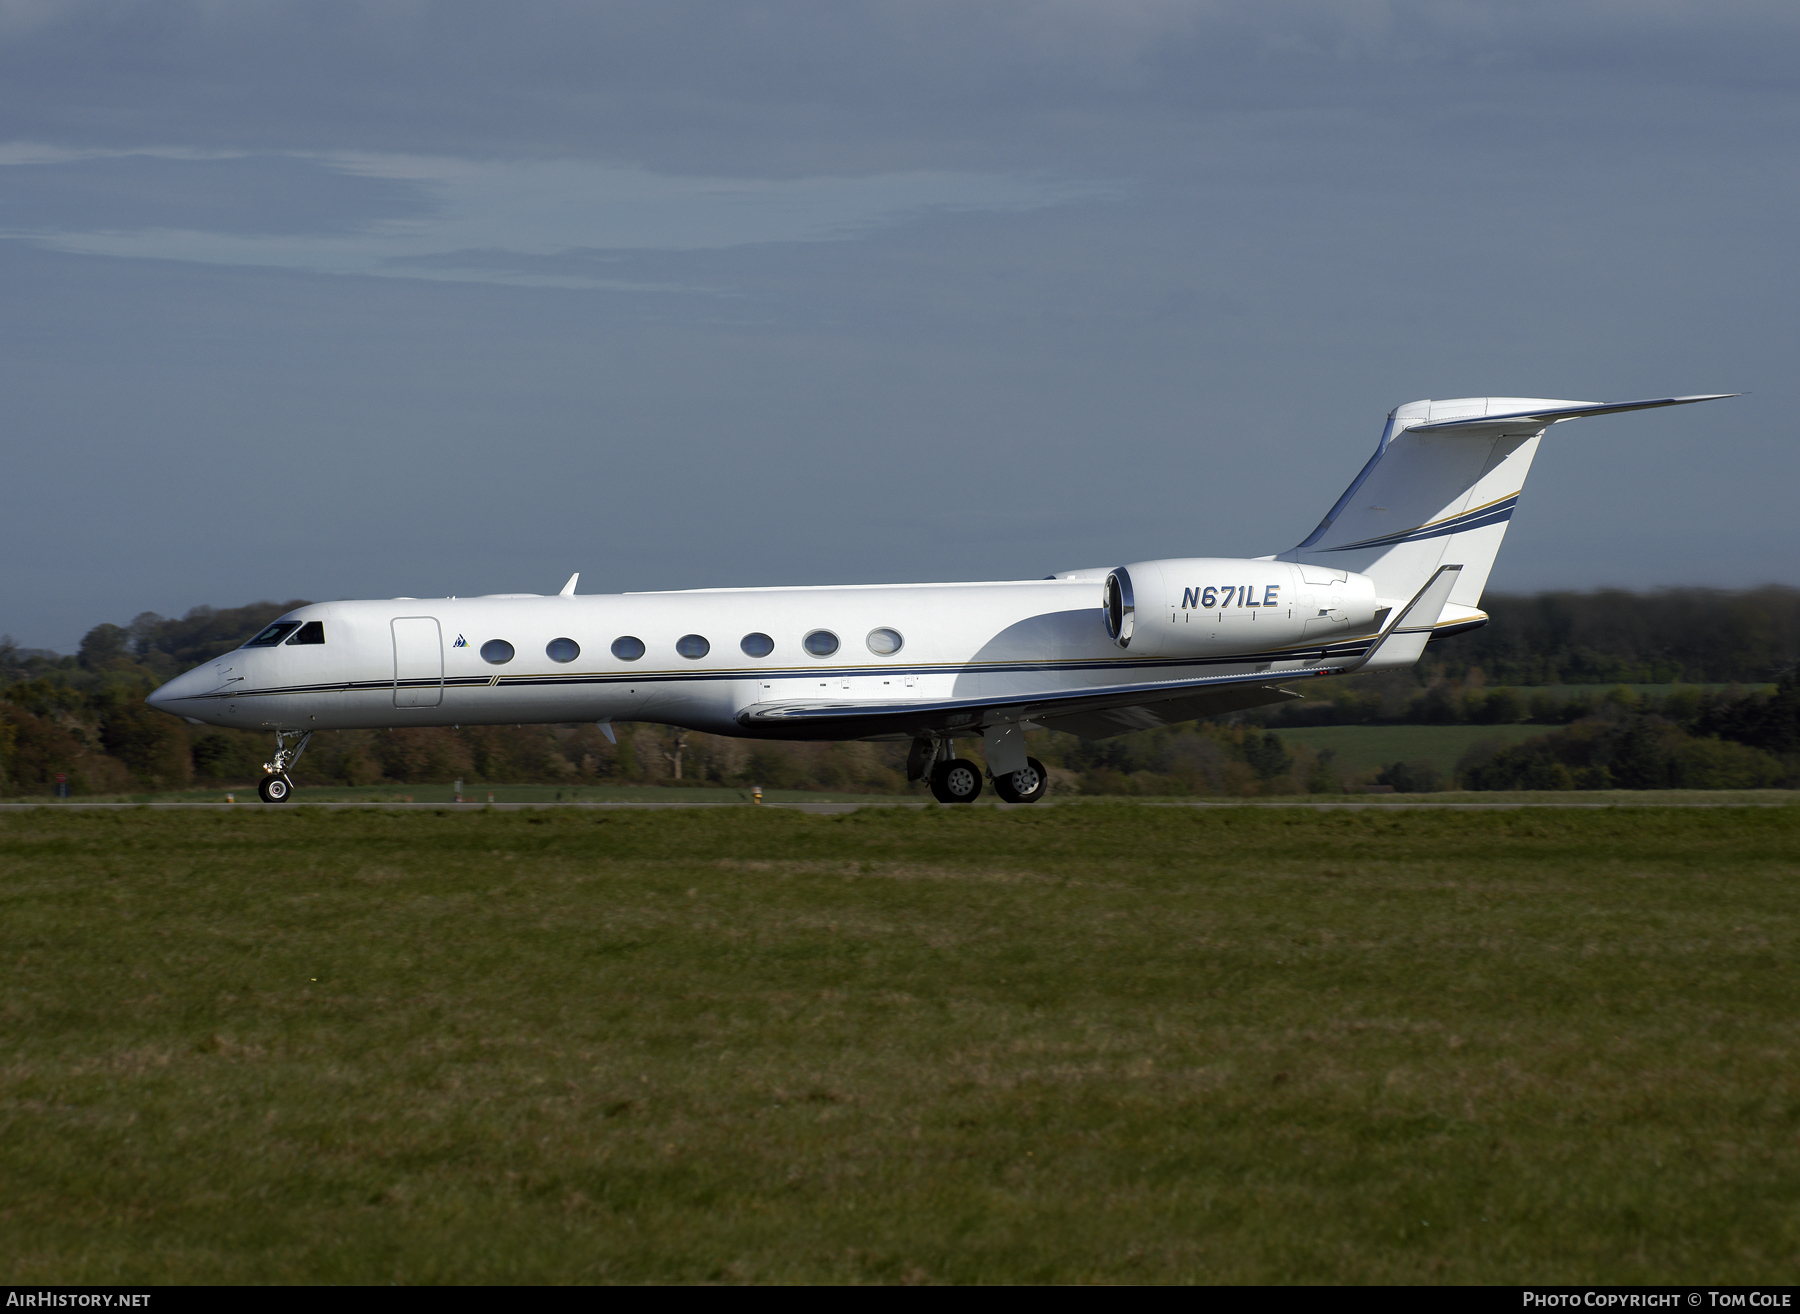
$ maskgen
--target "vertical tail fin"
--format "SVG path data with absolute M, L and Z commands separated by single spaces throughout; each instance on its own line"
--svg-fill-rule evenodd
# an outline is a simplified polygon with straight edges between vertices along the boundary
M 1309 538 L 1277 559 L 1358 572 L 1373 578 L 1377 594 L 1391 605 L 1412 597 L 1445 563 L 1462 566 L 1447 602 L 1453 606 L 1476 608 L 1544 431 L 1552 424 L 1587 416 L 1681 404 L 1734 395 L 1722 394 L 1607 404 L 1523 398 L 1472 398 L 1407 403 L 1392 412 L 1376 453 Z

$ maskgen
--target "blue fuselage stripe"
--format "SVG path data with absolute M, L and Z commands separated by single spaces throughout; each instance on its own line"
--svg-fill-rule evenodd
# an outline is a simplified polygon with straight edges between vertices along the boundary
M 1517 497 L 1441 522 L 1381 538 L 1371 539 L 1322 550 L 1339 552 L 1391 546 L 1464 532 L 1508 521 L 1516 508 Z

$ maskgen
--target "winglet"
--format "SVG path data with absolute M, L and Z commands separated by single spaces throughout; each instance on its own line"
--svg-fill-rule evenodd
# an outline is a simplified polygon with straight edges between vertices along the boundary
M 1438 619 L 1463 568 L 1459 563 L 1440 567 L 1407 605 L 1396 614 L 1358 662 L 1344 668 L 1341 673 L 1348 674 L 1371 665 L 1377 656 L 1394 639 L 1394 651 L 1385 655 L 1382 666 L 1411 665 L 1421 655 L 1433 632 Z
M 577 582 L 579 578 L 579 572 L 572 574 L 567 582 L 560 592 L 558 596 L 570 597 L 574 595 Z

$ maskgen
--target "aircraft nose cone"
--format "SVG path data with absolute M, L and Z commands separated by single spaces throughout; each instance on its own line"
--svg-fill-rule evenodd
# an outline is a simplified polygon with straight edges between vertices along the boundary
M 181 675 L 163 685 L 148 695 L 145 700 L 148 705 L 159 710 L 179 715 L 179 704 L 204 692 L 209 682 L 204 668 L 197 668 Z

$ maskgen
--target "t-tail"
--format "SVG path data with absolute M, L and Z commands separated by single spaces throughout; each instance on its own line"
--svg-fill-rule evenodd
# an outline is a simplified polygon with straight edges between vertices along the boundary
M 1559 400 L 1501 397 L 1417 401 L 1398 407 L 1389 417 L 1376 452 L 1308 539 L 1276 559 L 1370 576 L 1383 607 L 1401 606 L 1417 596 L 1443 566 L 1460 566 L 1442 614 L 1445 621 L 1478 616 L 1479 601 L 1543 433 L 1552 425 L 1585 417 L 1713 400 L 1738 394 L 1712 394 L 1605 404 Z

